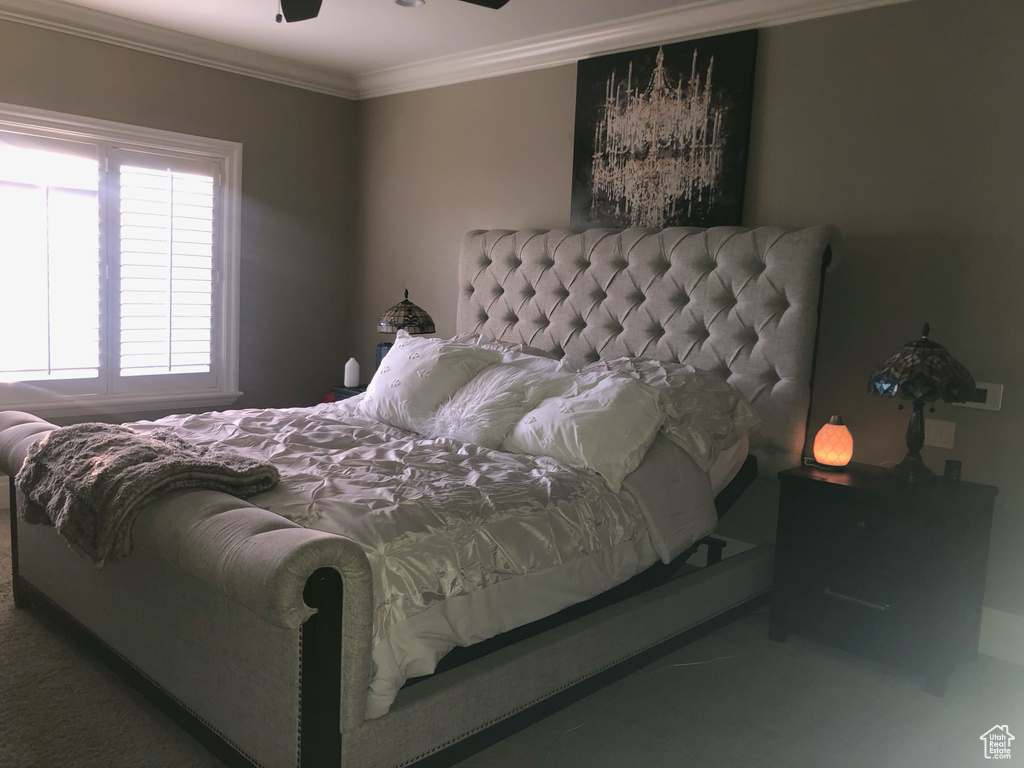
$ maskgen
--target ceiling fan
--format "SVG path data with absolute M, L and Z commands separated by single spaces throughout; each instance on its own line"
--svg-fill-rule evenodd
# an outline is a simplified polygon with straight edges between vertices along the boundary
M 287 22 L 295 22 L 315 18 L 320 10 L 322 0 L 279 0 L 281 12 L 276 18 L 279 23 L 283 19 Z M 509 0 L 460 0 L 464 2 L 496 10 L 502 8 Z M 395 0 L 399 5 L 410 6 L 424 5 L 424 0 Z

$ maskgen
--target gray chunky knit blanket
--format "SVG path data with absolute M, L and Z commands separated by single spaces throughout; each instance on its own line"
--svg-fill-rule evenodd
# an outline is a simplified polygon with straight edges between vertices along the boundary
M 169 492 L 181 489 L 200 488 L 220 491 L 244 498 L 275 487 L 280 477 L 274 466 L 224 450 L 191 444 L 167 428 L 142 434 L 122 425 L 87 423 L 55 429 L 33 446 L 15 480 L 17 489 L 32 503 L 21 505 L 21 514 L 26 523 L 54 525 L 74 549 L 100 565 L 118 560 L 131 552 L 131 527 L 140 510 L 148 503 Z

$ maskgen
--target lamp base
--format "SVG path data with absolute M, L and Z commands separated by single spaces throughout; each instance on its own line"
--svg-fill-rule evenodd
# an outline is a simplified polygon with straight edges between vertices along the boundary
M 380 342 L 376 347 L 376 363 L 375 370 L 379 368 L 382 361 L 394 344 L 391 342 Z
M 807 466 L 817 469 L 830 472 L 835 472 L 846 471 L 848 468 L 848 463 L 843 465 L 827 464 L 819 462 L 813 458 L 804 458 L 803 462 Z
M 901 462 L 894 467 L 895 470 L 905 475 L 909 482 L 927 482 L 936 479 L 936 473 L 926 466 L 920 456 L 920 451 L 924 444 L 925 430 L 923 411 L 924 401 L 916 398 L 913 402 L 913 409 L 911 413 L 907 429 L 906 442 L 908 453 Z
M 902 461 L 893 467 L 894 470 L 906 476 L 908 482 L 929 482 L 934 480 L 938 477 L 935 472 L 925 465 L 919 454 L 908 452 Z

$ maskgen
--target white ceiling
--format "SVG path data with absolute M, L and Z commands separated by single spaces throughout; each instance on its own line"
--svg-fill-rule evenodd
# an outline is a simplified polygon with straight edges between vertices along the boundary
M 319 18 L 295 23 L 276 23 L 277 0 L 0 0 L 0 17 L 349 98 L 364 98 L 562 64 L 599 54 L 731 30 L 785 23 L 907 0 L 513 0 L 497 11 L 454 0 L 429 0 L 420 8 L 400 7 L 390 0 L 324 0 Z

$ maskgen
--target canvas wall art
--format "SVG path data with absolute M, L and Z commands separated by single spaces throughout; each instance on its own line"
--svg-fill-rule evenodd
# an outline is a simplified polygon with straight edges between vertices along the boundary
M 571 218 L 572 228 L 646 226 L 650 227 L 739 225 L 741 221 L 750 129 L 757 30 L 752 30 L 579 61 L 578 71 Z

